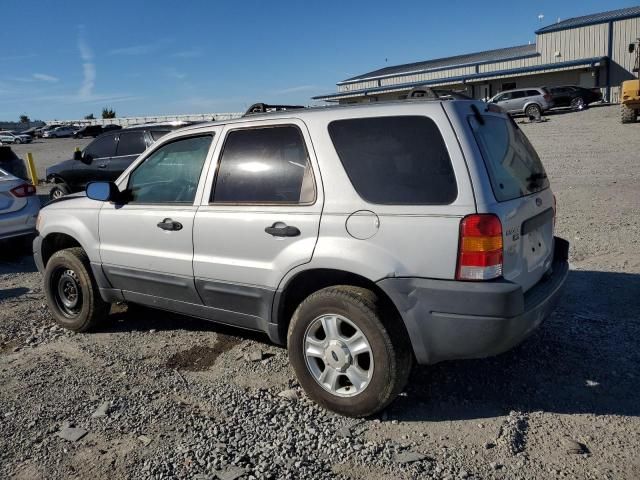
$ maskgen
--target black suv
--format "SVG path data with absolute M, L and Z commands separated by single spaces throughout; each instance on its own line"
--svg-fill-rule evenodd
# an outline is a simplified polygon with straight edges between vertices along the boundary
M 548 88 L 553 97 L 554 107 L 570 107 L 575 110 L 583 110 L 591 103 L 597 102 L 602 100 L 602 91 L 598 88 L 590 89 L 578 86 L 569 85 L 567 86 L 558 86 Z
M 99 136 L 93 141 L 81 152 L 75 152 L 73 159 L 65 160 L 46 169 L 46 180 L 55 184 L 50 192 L 50 198 L 55 199 L 67 194 L 84 190 L 88 182 L 95 181 L 113 181 L 150 145 L 159 138 L 173 130 L 187 125 L 184 123 L 174 124 L 132 127 L 105 133 Z
M 106 126 L 98 125 L 90 125 L 82 128 L 74 133 L 73 138 L 96 137 L 100 135 L 109 131 L 121 129 L 123 127 L 116 125 L 104 125 Z

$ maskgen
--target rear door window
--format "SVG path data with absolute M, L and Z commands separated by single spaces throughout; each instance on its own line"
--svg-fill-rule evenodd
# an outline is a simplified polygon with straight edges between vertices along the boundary
M 139 155 L 141 153 L 146 149 L 146 145 L 143 131 L 137 131 L 135 132 L 128 132 L 120 133 L 117 151 L 117 156 Z
M 156 141 L 163 136 L 169 133 L 169 130 L 153 130 L 148 133 L 150 133 L 153 140 Z
M 526 96 L 530 97 L 534 96 L 538 96 L 542 95 L 539 91 L 535 90 L 529 90 L 527 91 L 526 92 Z
M 375 204 L 430 205 L 443 205 L 452 203 L 457 198 L 457 185 L 449 154 L 442 136 L 434 121 L 425 116 L 394 116 L 393 117 L 359 118 L 333 121 L 329 125 L 329 133 L 337 153 L 350 180 L 358 194 L 366 201 Z
M 525 92 L 523 91 L 514 91 L 513 93 L 512 91 L 511 98 L 513 99 L 524 98 L 525 96 Z
M 291 125 L 262 128 L 254 128 L 234 130 L 227 135 L 216 178 L 215 188 L 212 193 L 211 203 L 258 204 L 309 204 L 315 202 L 315 185 L 312 170 L 304 140 L 299 129 Z
M 511 118 L 497 116 L 483 115 L 484 124 L 480 124 L 475 117 L 468 117 L 474 135 L 483 157 L 490 179 L 495 198 L 500 202 L 522 197 L 548 188 L 549 184 L 546 173 L 537 153 L 525 135 Z

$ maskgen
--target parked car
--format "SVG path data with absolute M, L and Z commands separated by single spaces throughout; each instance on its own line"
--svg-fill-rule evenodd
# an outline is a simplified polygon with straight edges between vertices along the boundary
M 0 167 L 0 240 L 15 239 L 13 238 L 33 236 L 35 232 L 36 219 L 40 208 L 40 202 L 36 194 L 36 190 L 34 186 L 24 180 L 13 175 Z
M 68 126 L 61 126 L 50 130 L 43 132 L 43 138 L 60 138 L 71 137 L 75 134 L 76 130 L 75 128 Z
M 33 138 L 28 135 L 18 134 L 8 131 L 2 131 L 0 134 L 0 141 L 4 144 L 14 144 L 31 143 Z
M 23 131 L 19 132 L 22 135 L 27 135 L 31 137 L 32 139 L 37 136 L 36 135 L 37 130 L 41 127 L 32 127 Z
M 186 127 L 163 137 L 135 161 L 115 182 L 92 182 L 83 196 L 68 196 L 53 201 L 41 211 L 34 253 L 50 311 L 59 324 L 74 331 L 87 331 L 106 318 L 112 302 L 138 303 L 266 333 L 273 342 L 286 346 L 298 381 L 310 398 L 329 409 L 349 416 L 368 416 L 387 406 L 406 386 L 413 361 L 427 365 L 445 360 L 484 357 L 508 350 L 529 335 L 551 311 L 567 275 L 568 242 L 554 237 L 555 201 L 538 154 L 513 120 L 495 106 L 467 100 L 417 100 L 356 106 L 290 110 Z
M 582 110 L 588 107 L 589 104 L 601 101 L 603 97 L 600 88 L 594 88 L 590 89 L 571 85 L 567 86 L 562 86 L 550 87 L 549 90 L 553 97 L 554 107 L 570 107 L 575 110 Z
M 50 198 L 55 199 L 71 193 L 83 191 L 88 182 L 100 180 L 105 181 L 114 181 L 137 157 L 141 153 L 156 140 L 175 128 L 170 125 L 160 125 L 153 127 L 145 126 L 123 130 L 113 130 L 99 136 L 94 140 L 81 152 L 76 152 L 73 159 L 65 160 L 46 169 L 46 178 L 48 182 L 55 183 L 50 192 Z
M 81 128 L 76 131 L 73 136 L 74 138 L 93 137 L 95 138 L 103 133 L 103 127 L 100 125 L 90 125 Z
M 493 97 L 489 102 L 496 104 L 509 113 L 514 114 L 524 114 L 528 116 L 539 116 L 554 106 L 553 98 L 549 91 L 546 87 L 538 87 L 534 88 L 528 88 L 505 91 L 498 94 Z

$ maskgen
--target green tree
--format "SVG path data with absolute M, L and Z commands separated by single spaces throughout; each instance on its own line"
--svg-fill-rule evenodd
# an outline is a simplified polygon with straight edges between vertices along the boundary
M 89 120 L 95 119 L 95 117 L 93 113 L 89 114 L 84 117 L 84 119 Z
M 105 119 L 109 119 L 116 118 L 116 112 L 110 108 L 103 108 L 102 113 L 102 118 Z
M 29 123 L 30 121 L 29 117 L 26 115 L 20 115 L 20 123 Z

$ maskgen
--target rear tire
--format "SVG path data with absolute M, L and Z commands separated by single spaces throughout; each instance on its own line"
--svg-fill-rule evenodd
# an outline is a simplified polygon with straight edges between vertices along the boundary
M 68 186 L 64 183 L 58 183 L 60 184 L 55 184 L 51 189 L 49 193 L 50 200 L 54 200 L 62 197 L 69 194 L 71 192 Z
M 575 111 L 581 111 L 587 108 L 587 103 L 584 99 L 580 97 L 575 97 L 577 98 L 572 99 L 570 105 L 571 109 Z
M 403 323 L 396 313 L 385 307 L 375 293 L 364 288 L 342 285 L 329 287 L 315 292 L 304 300 L 295 311 L 288 330 L 288 350 L 290 362 L 301 385 L 310 398 L 322 406 L 340 414 L 355 417 L 366 417 L 380 411 L 393 401 L 406 385 L 413 361 L 412 350 Z
M 623 104 L 621 104 L 621 121 L 623 124 L 627 123 L 631 123 L 635 122 L 637 115 L 636 110 L 627 106 Z
M 63 327 L 76 332 L 86 332 L 106 318 L 110 308 L 110 304 L 102 300 L 95 280 L 91 272 L 89 260 L 84 250 L 79 247 L 61 250 L 53 254 L 47 263 L 44 274 L 44 289 L 47 302 L 57 324 Z
M 542 112 L 542 110 L 540 106 L 536 104 L 531 104 L 530 106 L 529 104 L 525 110 L 525 114 L 529 117 L 537 117 L 541 116 Z
M 21 144 L 22 142 L 21 140 L 16 138 L 15 140 L 15 144 Z

